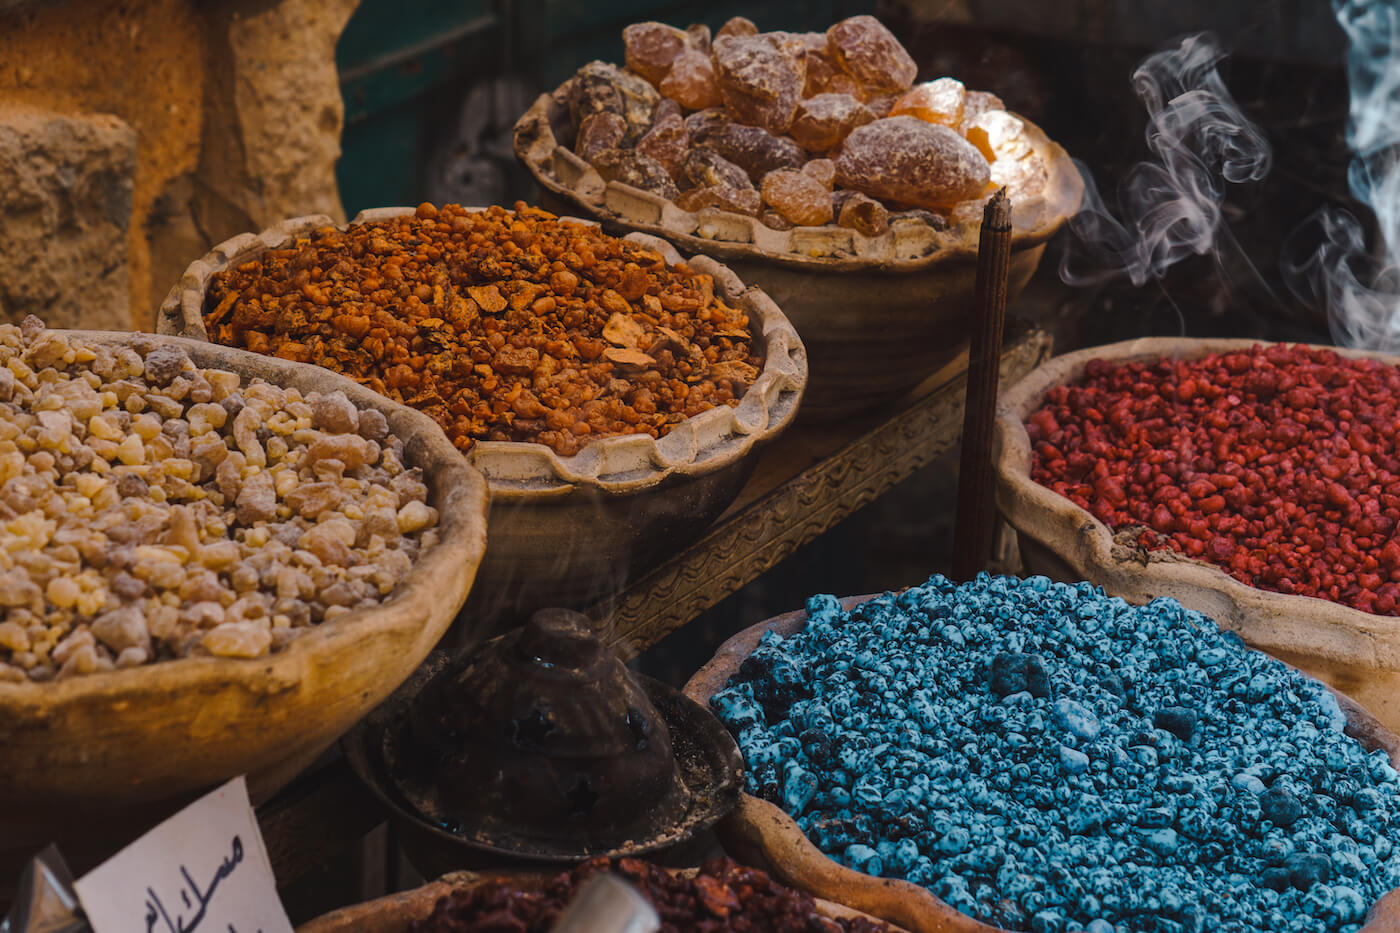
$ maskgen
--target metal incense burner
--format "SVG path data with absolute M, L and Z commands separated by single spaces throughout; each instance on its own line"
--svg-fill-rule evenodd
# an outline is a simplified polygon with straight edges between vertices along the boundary
M 710 712 L 664 684 L 630 672 L 600 640 L 587 617 L 566 609 L 538 611 L 525 626 L 488 642 L 475 652 L 453 662 L 436 655 L 404 687 L 345 738 L 343 745 L 352 769 L 435 854 L 426 858 L 434 867 L 460 867 L 482 859 L 566 863 L 603 855 L 635 855 L 670 847 L 727 814 L 738 802 L 741 761 L 733 739 Z

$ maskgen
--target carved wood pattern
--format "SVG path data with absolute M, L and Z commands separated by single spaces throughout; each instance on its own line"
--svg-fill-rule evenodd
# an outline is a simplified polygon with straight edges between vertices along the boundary
M 778 563 L 951 448 L 956 443 L 961 426 L 966 387 L 965 370 L 886 421 L 740 511 L 726 517 L 689 548 L 629 585 L 599 617 L 613 617 L 613 648 L 625 659 L 635 656 Z M 1034 328 L 1016 337 L 1003 352 L 1000 373 L 1002 382 L 1018 380 L 1050 355 L 1050 337 L 1044 332 Z

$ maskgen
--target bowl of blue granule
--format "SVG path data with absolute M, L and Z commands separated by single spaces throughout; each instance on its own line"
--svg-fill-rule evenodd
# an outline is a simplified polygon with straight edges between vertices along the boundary
M 921 586 L 862 600 L 815 596 L 805 609 L 741 632 L 687 685 L 687 694 L 710 705 L 735 736 L 745 759 L 747 796 L 723 830 L 727 847 L 766 862 L 789 882 L 919 931 L 1009 930 L 1040 933 L 1395 933 L 1400 927 L 1400 741 L 1360 707 L 1168 598 L 1136 607 L 1091 585 L 984 575 L 962 585 L 937 575 Z

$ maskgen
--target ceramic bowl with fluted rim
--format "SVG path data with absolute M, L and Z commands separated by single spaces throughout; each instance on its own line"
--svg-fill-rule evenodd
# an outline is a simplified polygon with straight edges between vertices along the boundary
M 1400 731 L 1400 617 L 1376 615 L 1317 597 L 1281 594 L 1245 585 L 1215 565 L 1166 549 L 1146 552 L 1117 543 L 1111 530 L 1089 512 L 1031 478 L 1032 449 L 1023 421 L 1039 408 L 1051 387 L 1078 381 L 1090 359 L 1121 363 L 1161 359 L 1196 359 L 1212 353 L 1236 352 L 1258 345 L 1258 341 L 1225 339 L 1146 338 L 1077 351 L 1050 360 L 1001 393 L 994 430 L 996 500 L 1000 512 L 1017 532 L 1027 569 L 1060 580 L 1088 580 L 1111 594 L 1138 603 L 1168 595 L 1239 633 L 1246 643 L 1283 660 L 1355 699 L 1394 731 Z M 1400 357 L 1317 346 L 1345 357 L 1375 359 L 1395 366 Z
M 744 792 L 736 809 L 716 827 L 726 851 L 737 859 L 766 869 L 781 881 L 818 897 L 835 901 L 907 928 L 914 933 L 1012 933 L 962 914 L 923 886 L 899 879 L 875 877 L 837 863 L 810 841 L 792 817 L 778 806 Z M 712 696 L 725 688 L 768 631 L 789 636 L 802 630 L 808 621 L 805 611 L 794 611 L 756 624 L 729 638 L 683 688 L 685 695 L 707 707 Z M 1348 721 L 1346 732 L 1368 749 L 1384 749 L 1394 766 L 1400 769 L 1400 738 L 1349 696 L 1332 691 Z M 1400 928 L 1400 889 L 1388 893 L 1374 904 L 1360 933 L 1390 933 Z M 840 599 L 843 611 L 882 594 L 871 594 Z
M 559 874 L 514 870 L 510 871 L 460 871 L 447 874 L 437 880 L 414 889 L 332 911 L 297 927 L 296 933 L 406 933 L 412 924 L 430 916 L 439 900 L 453 892 L 500 880 L 508 881 L 526 890 L 540 890 Z M 864 918 L 873 921 L 877 918 L 837 903 L 817 898 L 816 907 L 818 915 L 830 918 Z M 695 874 L 693 869 L 666 868 L 669 873 L 683 877 Z M 889 933 L 904 933 L 900 929 L 892 927 Z
M 704 255 L 685 260 L 663 239 L 636 233 L 627 240 L 661 253 L 669 265 L 683 262 L 714 279 L 716 296 L 746 313 L 765 360 L 759 375 L 734 407 L 719 406 L 685 420 L 660 439 L 638 434 L 598 438 L 568 458 L 539 443 L 477 441 L 464 456 L 485 474 L 491 490 L 491 540 L 467 612 L 485 618 L 527 617 L 531 611 L 551 606 L 581 606 L 615 593 L 629 576 L 659 562 L 692 540 L 734 499 L 756 463 L 755 450 L 773 439 L 793 421 L 807 381 L 807 362 L 804 344 L 777 305 L 762 290 L 746 286 L 732 271 Z M 287 220 L 260 234 L 242 234 L 221 244 L 189 267 L 162 304 L 158 317 L 159 331 L 208 340 L 203 314 L 208 284 L 214 273 L 335 223 L 328 217 L 317 215 Z M 373 223 L 413 213 L 414 207 L 372 209 L 361 213 L 351 223 Z
M 255 802 L 271 796 L 407 679 L 447 630 L 472 585 L 486 545 L 487 485 L 481 473 L 466 463 L 432 419 L 321 368 L 181 338 L 88 331 L 52 331 L 107 346 L 176 345 L 200 367 L 226 370 L 306 392 L 343 391 L 357 408 L 383 411 L 392 432 L 404 440 L 407 465 L 423 468 L 431 504 L 439 513 L 439 543 L 421 554 L 406 577 L 385 601 L 310 628 L 279 651 L 254 659 L 189 657 L 41 683 L 0 683 L 0 878 L 16 878 L 21 860 L 56 838 L 75 870 L 125 844 L 198 793 L 243 773 Z
M 813 372 L 802 408 L 803 421 L 835 421 L 897 400 L 964 350 L 971 335 L 980 219 L 941 231 L 913 218 L 895 219 L 887 233 L 873 238 L 834 224 L 774 231 L 755 217 L 709 208 L 690 213 L 663 197 L 619 182 L 608 182 L 563 143 L 569 131 L 568 97 L 574 78 L 540 97 L 515 124 L 514 151 L 541 187 L 546 207 L 595 219 L 614 232 L 638 231 L 663 237 L 681 249 L 717 257 L 749 283 L 765 290 L 779 305 L 804 338 Z M 1047 241 L 1080 207 L 1084 182 L 1067 154 L 1035 125 L 1021 118 L 1031 144 L 1047 171 L 1044 185 L 1013 200 L 1013 234 L 1008 297 L 1013 301 L 1035 272 Z

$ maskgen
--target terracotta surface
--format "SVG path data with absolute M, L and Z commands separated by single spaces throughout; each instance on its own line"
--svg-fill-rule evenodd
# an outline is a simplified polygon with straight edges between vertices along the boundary
M 66 113 L 102 113 L 115 115 L 131 126 L 139 137 L 126 250 L 129 273 L 129 327 L 149 322 L 149 312 L 165 283 L 153 283 L 146 224 L 161 193 L 174 178 L 194 170 L 198 163 L 205 77 L 202 56 L 204 26 L 195 4 L 185 0 L 92 0 L 77 13 L 73 3 L 41 4 L 16 12 L 0 14 L 0 96 L 7 104 Z
M 781 808 L 748 794 L 741 794 L 739 807 L 717 828 L 726 849 L 733 857 L 764 868 L 785 882 L 817 896 L 834 900 L 904 926 L 915 933 L 1008 933 L 956 911 L 925 888 L 905 881 L 873 877 L 842 866 L 823 854 Z M 805 611 L 795 611 L 761 622 L 739 633 L 722 644 L 714 657 L 685 684 L 684 694 L 707 706 L 711 697 L 728 683 L 768 630 L 785 635 L 801 631 L 807 620 Z M 1384 748 L 1393 763 L 1400 768 L 1400 738 L 1346 695 L 1333 691 L 1348 720 L 1348 732 L 1369 749 Z M 1361 933 L 1391 933 L 1400 928 L 1400 890 L 1390 892 L 1375 904 Z M 848 609 L 879 594 L 842 598 L 842 609 Z
M 422 556 L 395 594 L 379 607 L 356 611 L 310 630 L 281 651 L 254 660 L 187 658 L 47 683 L 0 684 L 0 741 L 5 766 L 0 769 L 0 798 L 5 801 L 0 827 L 0 878 L 15 877 L 19 861 L 56 839 L 76 872 L 129 841 L 194 795 L 234 776 L 246 773 L 254 802 L 267 799 L 408 677 L 447 629 L 470 588 L 485 547 L 486 482 L 466 464 L 432 420 L 322 369 L 188 340 L 70 330 L 74 336 L 109 345 L 161 340 L 177 343 L 199 366 L 225 368 L 305 391 L 343 390 L 358 407 L 384 411 L 391 430 L 406 440 L 408 462 L 425 468 L 430 503 L 439 510 L 441 542 Z
M 334 59 L 335 42 L 360 0 L 65 0 L 57 2 L 0 3 L 0 98 L 9 108 L 26 108 L 56 117 L 120 119 L 138 136 L 133 171 L 124 176 L 129 217 L 122 230 L 126 248 L 99 258 L 84 257 L 82 269 L 40 255 L 41 283 L 56 280 L 63 303 L 80 314 L 87 283 L 121 266 L 124 294 L 119 308 L 101 312 L 122 317 L 120 328 L 152 329 L 157 301 L 188 260 L 235 231 L 297 213 L 341 211 L 334 173 L 344 111 Z M 72 239 L 71 223 L 61 220 L 72 193 L 53 196 L 36 215 L 55 223 L 51 238 Z M 0 225 L 0 251 L 25 244 L 24 231 L 12 232 Z M 106 320 L 82 318 L 83 326 L 107 326 Z
M 746 311 L 767 356 L 761 374 L 735 408 L 719 407 L 689 419 L 659 441 L 642 434 L 605 438 L 590 443 L 574 456 L 562 457 L 543 444 L 478 441 L 466 457 L 487 476 L 492 495 L 492 539 L 467 613 L 492 619 L 509 612 L 522 618 L 535 609 L 558 605 L 576 607 L 614 593 L 630 575 L 666 557 L 700 532 L 734 499 L 754 464 L 754 449 L 776 437 L 793 420 L 807 380 L 807 360 L 804 346 L 778 306 L 761 290 L 745 286 L 733 272 L 706 256 L 689 259 L 690 266 L 714 277 L 717 297 Z M 326 216 L 291 219 L 258 235 L 243 234 L 220 245 L 191 265 L 160 307 L 159 332 L 208 339 L 201 316 L 208 280 L 222 267 L 245 260 L 292 237 L 332 223 Z M 671 264 L 682 257 L 664 240 L 635 233 L 633 241 L 661 252 Z M 407 207 L 363 211 L 353 222 L 369 222 L 413 212 Z
M 540 184 L 547 208 L 597 219 L 612 232 L 640 231 L 664 237 L 685 251 L 708 254 L 728 264 L 742 279 L 767 291 L 797 328 L 807 348 L 812 371 L 801 414 L 803 421 L 833 421 L 889 402 L 905 394 L 963 350 L 970 339 L 979 223 L 963 224 L 939 233 L 920 221 L 899 221 L 884 236 L 869 238 L 833 224 L 777 232 L 753 217 L 711 209 L 692 214 L 656 195 L 618 183 L 604 183 L 599 174 L 559 142 L 569 121 L 566 102 L 572 79 L 551 94 L 542 95 L 515 126 L 515 152 Z M 1048 182 L 1038 195 L 1015 202 L 1009 300 L 1014 300 L 1037 268 L 1047 240 L 1079 209 L 1083 182 L 1066 153 L 1028 121 L 1027 132 L 1048 169 Z
M 411 923 L 430 915 L 438 900 L 456 889 L 469 888 L 497 879 L 508 879 L 527 889 L 542 887 L 554 873 L 503 872 L 454 872 L 418 888 L 327 913 L 298 927 L 296 933 L 405 933 Z M 835 918 L 867 916 L 842 905 L 818 899 L 817 908 L 822 915 Z M 683 875 L 689 870 L 671 869 L 672 874 Z M 902 933 L 897 927 L 891 933 Z
M 1054 385 L 1076 381 L 1089 359 L 1140 360 L 1168 357 L 1189 359 L 1254 346 L 1254 341 L 1150 338 L 1088 349 L 1053 359 L 1001 394 L 995 429 L 996 500 L 1001 513 L 1018 532 L 1028 569 L 1062 580 L 1089 580 L 1112 594 L 1137 603 L 1164 596 L 1209 615 L 1223 627 L 1237 631 L 1247 643 L 1292 664 L 1360 702 L 1393 731 L 1400 731 L 1400 617 L 1377 616 L 1319 598 L 1278 594 L 1244 585 L 1216 566 L 1169 552 L 1156 552 L 1144 563 L 1141 553 L 1115 544 L 1110 530 L 1087 511 L 1030 479 L 1031 447 L 1023 423 Z M 1396 365 L 1400 358 L 1325 347 L 1344 356 L 1367 356 Z

